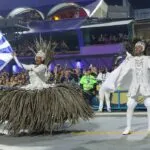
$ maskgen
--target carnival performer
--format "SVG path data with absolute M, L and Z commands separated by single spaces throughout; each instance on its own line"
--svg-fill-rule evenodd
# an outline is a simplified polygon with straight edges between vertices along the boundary
M 127 52 L 127 56 L 125 60 L 121 63 L 119 67 L 112 72 L 104 83 L 102 88 L 107 91 L 114 91 L 118 88 L 117 87 L 125 88 L 124 89 L 128 90 L 127 115 L 127 126 L 123 133 L 123 135 L 126 135 L 131 133 L 131 122 L 133 114 L 133 112 L 138 102 L 138 96 L 143 96 L 144 100 L 144 103 L 147 109 L 148 119 L 148 132 L 150 132 L 150 57 L 148 56 L 144 56 L 145 47 L 146 47 L 144 42 L 142 41 L 140 41 L 135 44 L 134 55 L 135 56 L 133 56 Z
M 56 130 L 60 128 L 67 120 L 72 124 L 77 123 L 79 119 L 87 120 L 93 117 L 93 112 L 91 108 L 86 101 L 84 95 L 82 91 L 78 86 L 67 84 L 46 84 L 47 78 L 47 67 L 48 63 L 52 57 L 52 51 L 51 44 L 47 43 L 43 40 L 40 40 L 40 42 L 36 42 L 36 48 L 38 51 L 35 57 L 36 64 L 27 65 L 23 64 L 22 65 L 25 69 L 29 71 L 29 84 L 15 89 L 8 88 L 0 91 L 0 111 L 1 125 L 5 125 L 3 134 L 9 134 L 18 135 L 22 131 L 26 131 L 30 134 L 35 133 L 40 133 L 47 132 L 51 133 Z M 12 54 L 15 59 L 15 53 L 12 53 Z
M 103 111 L 103 107 L 104 99 L 106 101 L 107 109 L 108 112 L 111 112 L 110 101 L 110 92 L 102 90 L 104 89 L 102 88 L 99 89 L 99 100 L 100 102 L 99 107 L 99 111 L 102 112 Z M 100 81 L 100 87 L 101 87 L 104 82 L 108 77 L 110 73 L 108 72 L 106 68 L 103 68 L 100 72 L 97 77 L 97 80 Z
M 25 70 L 29 71 L 29 75 L 30 79 L 29 77 L 30 84 L 29 84 L 25 86 L 21 87 L 22 88 L 29 90 L 40 89 L 47 88 L 51 86 L 52 86 L 54 85 L 46 84 L 47 78 L 47 74 L 48 72 L 47 67 L 44 63 L 45 57 L 46 59 L 45 53 L 41 50 L 36 54 L 35 59 L 35 64 L 28 65 L 24 64 L 22 64 Z

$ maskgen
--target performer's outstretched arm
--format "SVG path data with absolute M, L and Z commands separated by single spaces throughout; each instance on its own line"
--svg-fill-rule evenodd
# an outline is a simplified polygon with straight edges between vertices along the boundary
M 23 64 L 21 65 L 25 68 L 24 69 L 29 71 L 33 70 L 34 66 L 35 65 L 31 65 Z
M 32 68 L 32 71 L 36 72 L 34 73 L 45 72 L 47 68 L 46 65 L 39 65 L 39 66 Z

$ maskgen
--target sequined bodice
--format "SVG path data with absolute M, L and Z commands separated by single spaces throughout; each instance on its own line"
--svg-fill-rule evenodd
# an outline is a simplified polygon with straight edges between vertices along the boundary
M 143 82 L 143 78 L 141 77 L 143 77 L 143 73 L 144 61 L 143 57 L 135 57 L 135 70 L 136 78 L 138 83 L 142 83 Z

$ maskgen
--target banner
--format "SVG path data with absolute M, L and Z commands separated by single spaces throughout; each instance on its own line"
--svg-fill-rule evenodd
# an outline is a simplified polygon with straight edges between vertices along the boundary
M 3 70 L 4 67 L 13 59 L 14 59 L 16 63 L 18 66 L 18 67 L 23 68 L 21 64 L 18 60 L 16 56 L 13 57 L 13 53 L 14 53 L 12 48 L 8 41 L 6 39 L 0 31 L 0 71 Z

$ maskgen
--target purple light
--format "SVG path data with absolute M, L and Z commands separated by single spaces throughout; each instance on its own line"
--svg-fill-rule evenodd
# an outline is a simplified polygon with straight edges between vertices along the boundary
M 48 68 L 49 71 L 52 71 L 52 64 L 50 64 Z
M 77 61 L 76 63 L 76 67 L 80 69 L 81 69 L 81 65 L 82 66 L 80 61 Z
M 12 68 L 13 74 L 14 74 L 18 73 L 18 69 L 16 65 L 13 65 Z

